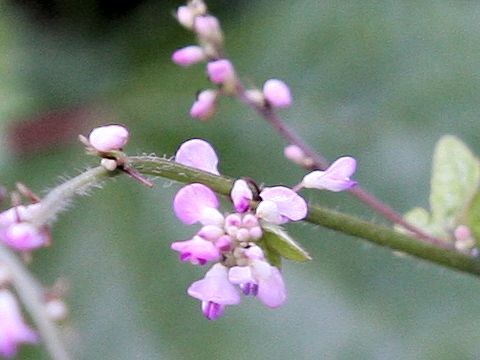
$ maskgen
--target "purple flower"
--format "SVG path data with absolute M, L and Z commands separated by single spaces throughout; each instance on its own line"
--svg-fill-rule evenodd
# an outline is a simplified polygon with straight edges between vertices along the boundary
M 184 241 L 176 242 L 172 243 L 171 248 L 176 251 L 180 252 L 180 259 L 183 261 L 189 261 L 195 265 L 203 265 L 209 261 L 220 260 L 220 252 L 211 241 L 206 240 L 196 235 L 193 239 Z
M 216 111 L 217 105 L 218 92 L 214 90 L 209 89 L 207 90 L 201 91 L 198 95 L 196 100 L 193 104 L 190 110 L 190 115 L 194 118 L 204 121 L 212 117 Z
M 98 151 L 103 152 L 108 152 L 117 150 L 121 150 L 128 141 L 129 137 L 129 133 L 127 128 L 121 125 L 108 125 L 95 128 L 90 132 L 88 140 L 91 146 Z
M 265 82 L 263 88 L 263 94 L 268 103 L 274 107 L 281 108 L 286 108 L 292 105 L 292 96 L 289 88 L 283 81 L 276 79 L 270 79 Z
M 256 214 L 265 220 L 275 224 L 281 224 L 290 221 L 297 221 L 306 217 L 307 213 L 307 205 L 304 199 L 291 189 L 283 186 L 278 186 L 274 187 L 266 188 L 261 191 L 259 195 L 262 200 L 257 208 Z
M 215 320 L 222 316 L 226 305 L 234 305 L 240 303 L 240 297 L 238 292 L 228 279 L 228 271 L 226 267 L 218 263 L 209 270 L 203 279 L 195 282 L 190 286 L 187 292 L 191 296 L 202 301 L 202 313 L 210 320 Z
M 200 46 L 196 46 L 192 45 L 193 46 L 188 46 L 181 49 L 175 51 L 172 55 L 172 61 L 178 65 L 185 66 L 189 66 L 197 63 L 202 61 L 206 59 L 206 55 L 204 51 Z
M 205 185 L 197 183 L 194 183 L 181 188 L 176 195 L 174 199 L 174 212 L 180 220 L 186 224 L 193 224 L 199 222 L 205 225 L 223 225 L 224 219 L 223 215 L 217 210 L 219 206 L 219 200 L 213 191 Z
M 20 343 L 35 343 L 39 340 L 37 334 L 24 323 L 17 301 L 9 290 L 0 290 L 0 355 L 6 357 L 14 357 L 17 352 L 17 348 Z
M 356 160 L 351 157 L 341 157 L 334 162 L 324 171 L 316 170 L 306 175 L 301 182 L 302 187 L 309 188 L 324 189 L 337 192 L 349 189 L 355 186 L 358 183 L 350 178 L 356 170 Z
M 234 68 L 232 64 L 229 60 L 225 59 L 219 59 L 221 60 L 212 61 L 207 64 L 207 72 L 210 79 L 213 83 L 218 84 L 222 84 L 226 82 L 232 81 L 235 77 L 235 72 Z
M 217 167 L 218 163 L 218 158 L 212 146 L 207 142 L 201 139 L 192 139 L 183 143 L 176 152 L 175 161 L 183 165 L 188 166 L 204 171 L 219 175 Z
M 235 210 L 240 213 L 246 212 L 250 206 L 250 202 L 253 198 L 253 194 L 250 188 L 245 180 L 240 179 L 235 181 L 231 191 L 230 196 L 234 206 Z

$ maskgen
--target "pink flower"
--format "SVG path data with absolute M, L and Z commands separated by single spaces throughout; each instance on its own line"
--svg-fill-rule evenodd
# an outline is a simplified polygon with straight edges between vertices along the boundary
M 41 203 L 24 206 L 19 206 L 11 208 L 0 213 L 0 240 L 9 246 L 17 250 L 24 251 L 29 251 L 44 246 L 49 243 L 50 237 L 48 231 L 43 227 L 39 227 L 29 222 L 32 218 L 33 214 L 40 209 Z
M 349 189 L 355 186 L 358 183 L 350 178 L 356 170 L 356 160 L 351 157 L 341 157 L 334 162 L 324 171 L 316 170 L 306 175 L 303 179 L 301 185 L 306 188 L 324 189 L 337 192 Z
M 127 128 L 121 125 L 108 125 L 95 128 L 90 132 L 88 140 L 91 146 L 98 151 L 103 152 L 108 152 L 117 150 L 121 150 L 128 141 L 129 137 L 129 133 Z
M 192 45 L 193 46 L 188 46 L 181 49 L 175 51 L 172 55 L 172 61 L 178 65 L 185 66 L 189 66 L 197 63 L 202 61 L 206 59 L 206 55 L 204 51 L 200 46 L 196 46 Z
M 176 152 L 175 161 L 183 165 L 188 166 L 204 171 L 219 175 L 217 167 L 218 163 L 218 158 L 212 146 L 207 142 L 201 139 L 192 139 L 183 143 Z
M 266 188 L 261 191 L 259 195 L 262 200 L 258 206 L 256 212 L 257 215 L 267 221 L 277 224 L 281 224 L 290 221 L 297 221 L 306 217 L 308 209 L 305 200 L 295 192 L 289 188 L 281 186 L 277 186 L 275 187 Z
M 26 325 L 22 318 L 19 306 L 14 296 L 7 290 L 0 290 L 0 355 L 6 357 L 14 357 L 17 352 L 17 348 L 20 343 L 35 343 L 38 341 L 38 337 L 36 333 Z
M 206 240 L 196 235 L 193 239 L 179 242 L 175 242 L 171 244 L 171 248 L 176 251 L 180 252 L 180 259 L 183 261 L 189 261 L 195 265 L 203 265 L 209 261 L 220 260 L 220 252 L 211 241 Z
M 266 99 L 273 107 L 282 108 L 286 108 L 292 105 L 292 96 L 289 88 L 283 81 L 276 79 L 270 79 L 265 82 L 263 88 L 263 93 Z
M 213 83 L 217 84 L 221 84 L 232 81 L 235 77 L 235 72 L 234 68 L 232 64 L 229 60 L 225 59 L 219 59 L 221 60 L 212 61 L 207 64 L 207 71 L 209 78 Z
M 245 180 L 240 179 L 235 181 L 231 191 L 230 196 L 234 206 L 235 210 L 240 213 L 246 212 L 250 206 L 250 202 L 253 198 L 253 194 L 250 188 Z
M 234 284 L 239 284 L 244 294 L 258 297 L 260 301 L 270 308 L 274 308 L 283 304 L 286 299 L 286 290 L 284 282 L 280 272 L 277 268 L 269 264 L 263 257 L 263 253 L 258 246 L 254 246 L 246 250 L 246 256 L 250 259 L 249 266 L 236 266 L 231 268 L 228 275 L 229 281 Z
M 188 288 L 188 294 L 193 297 L 202 301 L 202 313 L 210 320 L 215 320 L 223 315 L 226 305 L 234 305 L 240 303 L 240 297 L 236 289 L 228 280 L 228 271 L 226 267 L 218 263 L 217 262 L 207 273 L 204 279 L 195 282 Z
M 180 220 L 186 224 L 193 224 L 199 222 L 205 225 L 223 225 L 224 219 L 223 215 L 217 210 L 219 206 L 219 200 L 213 191 L 205 185 L 197 183 L 194 183 L 181 188 L 176 195 L 174 199 L 174 212 Z
M 214 90 L 205 90 L 199 93 L 196 100 L 193 104 L 190 110 L 190 115 L 194 118 L 196 118 L 203 121 L 207 120 L 213 116 L 216 110 L 217 106 L 217 102 L 218 92 Z

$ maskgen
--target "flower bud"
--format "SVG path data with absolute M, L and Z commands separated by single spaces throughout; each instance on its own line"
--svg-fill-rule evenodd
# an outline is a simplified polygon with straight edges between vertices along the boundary
M 284 155 L 286 158 L 294 163 L 303 167 L 309 168 L 313 166 L 313 160 L 305 154 L 301 148 L 296 145 L 288 145 L 288 146 L 284 148 Z
M 177 10 L 176 15 L 177 21 L 183 26 L 188 29 L 192 29 L 193 27 L 195 15 L 196 15 L 194 11 L 188 6 L 180 6 Z
M 270 79 L 265 82 L 263 88 L 263 93 L 266 99 L 271 106 L 279 108 L 286 108 L 292 105 L 292 98 L 291 93 L 289 88 L 283 81 L 276 79 Z
M 203 121 L 207 120 L 213 116 L 216 110 L 217 105 L 217 101 L 218 91 L 208 89 L 203 91 L 198 94 L 197 99 L 192 106 L 190 110 L 190 115 L 194 118 L 196 118 Z
M 253 198 L 253 194 L 246 181 L 241 179 L 235 181 L 230 194 L 233 204 L 237 212 L 241 213 L 245 212 L 249 209 L 250 203 Z
M 217 18 L 213 16 L 209 15 L 199 16 L 195 17 L 194 22 L 194 30 L 200 38 L 204 41 L 213 43 L 219 45 L 223 43 L 223 35 L 221 29 L 220 24 Z
M 219 59 L 221 60 L 212 61 L 207 64 L 207 71 L 209 78 L 213 83 L 218 84 L 222 84 L 227 82 L 231 82 L 235 77 L 235 73 L 234 68 L 232 64 L 229 60 L 225 59 Z
M 191 45 L 175 51 L 172 55 L 172 61 L 178 65 L 185 66 L 189 66 L 197 63 L 202 61 L 206 59 L 206 55 L 203 49 L 199 46 Z
M 96 150 L 102 152 L 108 152 L 117 150 L 121 150 L 128 141 L 129 137 L 129 133 L 127 128 L 121 125 L 107 125 L 105 126 L 97 127 L 90 132 L 88 140 L 91 146 Z

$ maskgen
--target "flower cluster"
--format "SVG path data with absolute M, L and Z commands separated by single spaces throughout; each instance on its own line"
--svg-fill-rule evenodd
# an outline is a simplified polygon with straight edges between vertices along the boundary
M 221 94 L 228 95 L 235 95 L 241 86 L 234 67 L 231 61 L 223 56 L 223 34 L 218 19 L 207 12 L 207 6 L 200 0 L 192 0 L 186 5 L 178 8 L 176 16 L 180 24 L 197 35 L 198 45 L 190 45 L 175 51 L 172 55 L 172 61 L 181 66 L 188 66 L 202 62 L 207 61 L 206 70 L 210 81 L 219 87 L 215 89 L 207 89 L 198 93 L 197 98 L 190 110 L 190 115 L 194 118 L 201 120 L 206 120 L 213 116 L 217 107 L 218 99 Z M 292 96 L 289 88 L 283 81 L 276 79 L 270 79 L 264 83 L 262 91 L 255 89 L 249 89 L 244 92 L 245 100 L 262 107 L 269 106 L 279 108 L 285 108 L 290 106 L 292 102 Z
M 274 308 L 279 306 L 286 300 L 286 291 L 282 276 L 278 268 L 269 263 L 260 244 L 264 233 L 263 227 L 265 223 L 283 224 L 288 221 L 302 220 L 307 214 L 307 205 L 303 198 L 289 188 L 280 186 L 265 188 L 256 195 L 246 180 L 237 180 L 231 191 L 230 196 L 235 212 L 225 214 L 219 211 L 220 203 L 216 194 L 207 186 L 197 183 L 190 184 L 180 189 L 175 197 L 173 205 L 175 214 L 185 224 L 201 224 L 200 230 L 189 240 L 173 242 L 171 248 L 180 253 L 180 259 L 196 265 L 203 265 L 209 262 L 217 262 L 207 273 L 204 279 L 194 282 L 188 289 L 189 295 L 202 301 L 202 310 L 207 319 L 214 320 L 223 314 L 226 305 L 232 305 L 240 303 L 240 296 L 235 286 L 239 287 L 244 294 L 257 296 L 259 300 L 269 307 Z M 219 173 L 217 168 L 218 158 L 210 144 L 201 139 L 192 139 L 181 145 L 175 157 L 176 162 L 215 174 Z M 254 209 L 254 203 L 258 204 Z

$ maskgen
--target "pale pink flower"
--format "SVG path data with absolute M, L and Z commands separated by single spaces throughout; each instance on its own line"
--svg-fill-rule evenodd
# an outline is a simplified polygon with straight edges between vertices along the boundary
M 235 181 L 230 194 L 231 199 L 233 203 L 235 210 L 240 213 L 246 212 L 249 209 L 251 200 L 253 199 L 253 194 L 250 188 L 245 180 L 240 179 Z
M 177 10 L 176 15 L 177 21 L 183 26 L 188 29 L 193 29 L 194 19 L 196 15 L 194 11 L 188 6 L 180 6 Z
M 20 343 L 34 343 L 38 342 L 38 336 L 23 320 L 19 306 L 15 298 L 11 292 L 7 290 L 0 290 L 0 356 L 9 357 L 14 357 L 17 352 L 17 348 Z
M 265 82 L 263 88 L 263 92 L 264 96 L 268 103 L 274 107 L 281 108 L 286 108 L 292 105 L 292 96 L 289 88 L 283 81 L 276 79 L 270 79 Z
M 196 100 L 193 104 L 190 110 L 190 115 L 194 118 L 205 121 L 212 117 L 216 111 L 217 105 L 218 91 L 209 89 L 208 90 L 204 90 L 199 93 Z
M 235 72 L 234 68 L 232 64 L 229 60 L 225 59 L 219 59 L 221 60 L 212 61 L 207 64 L 207 71 L 209 78 L 213 83 L 217 84 L 221 84 L 232 81 L 235 77 Z
M 103 152 L 108 152 L 117 150 L 121 150 L 128 141 L 129 137 L 129 133 L 127 128 L 121 125 L 108 125 L 95 128 L 90 132 L 88 140 L 91 146 L 98 151 Z
M 278 186 L 274 187 L 267 187 L 262 190 L 259 195 L 262 200 L 257 208 L 257 216 L 275 224 L 281 224 L 290 221 L 296 221 L 301 220 L 306 217 L 308 209 L 305 200 L 299 195 L 291 189 L 283 186 Z
M 219 249 L 210 241 L 204 239 L 199 236 L 195 236 L 193 239 L 184 241 L 175 242 L 171 244 L 171 248 L 176 251 L 180 252 L 180 259 L 183 261 L 189 261 L 195 265 L 203 265 L 209 261 L 219 260 L 221 255 Z
M 336 192 L 347 190 L 357 185 L 356 181 L 349 179 L 354 173 L 356 169 L 356 160 L 351 157 L 341 157 L 334 162 L 324 171 L 316 170 L 306 175 L 301 182 L 302 187 L 309 188 L 324 189 Z
M 180 220 L 186 224 L 193 224 L 199 222 L 205 225 L 222 225 L 224 221 L 223 215 L 217 210 L 219 206 L 219 201 L 215 193 L 205 185 L 197 183 L 193 183 L 184 187 L 179 190 L 174 199 L 174 212 Z
M 185 66 L 189 66 L 205 60 L 206 59 L 206 55 L 204 51 L 200 46 L 196 46 L 192 45 L 193 46 L 188 46 L 181 49 L 175 51 L 172 55 L 172 61 L 178 65 Z
M 228 271 L 226 267 L 219 263 L 217 263 L 209 270 L 203 279 L 195 282 L 190 286 L 187 292 L 191 296 L 202 301 L 202 313 L 210 320 L 215 320 L 223 315 L 226 305 L 234 305 L 240 303 L 240 297 L 238 292 L 228 279 Z
M 204 140 L 200 139 L 191 139 L 183 143 L 176 152 L 175 159 L 176 162 L 186 166 L 192 167 L 203 171 L 212 173 L 219 176 L 218 165 L 218 157 L 212 146 Z

